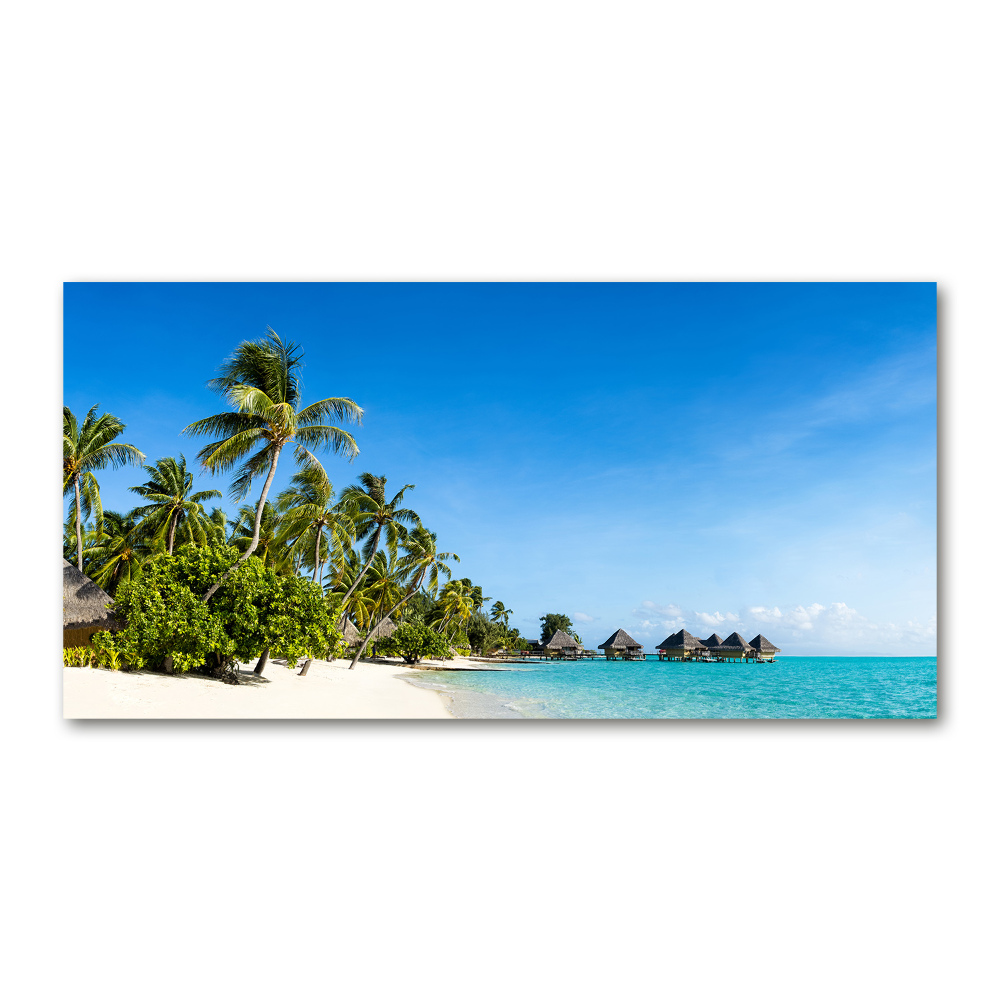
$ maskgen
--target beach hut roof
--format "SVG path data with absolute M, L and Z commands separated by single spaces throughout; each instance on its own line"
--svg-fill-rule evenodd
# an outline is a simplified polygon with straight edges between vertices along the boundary
M 702 641 L 684 629 L 682 629 L 666 639 L 655 648 L 660 649 L 697 649 L 704 648 Z
M 618 649 L 641 648 L 641 644 L 637 642 L 626 632 L 622 629 L 619 629 L 603 643 L 596 648 L 601 649 Z
M 381 623 L 375 632 L 372 637 L 373 640 L 388 637 L 396 630 L 397 625 L 389 619 L 387 619 Z
M 355 645 L 360 641 L 361 637 L 355 625 L 345 616 L 340 619 L 337 624 L 337 628 L 343 633 L 344 638 L 349 645 Z
M 557 649 L 564 648 L 582 649 L 583 647 L 574 639 L 563 630 L 557 630 L 547 643 L 543 644 L 545 648 Z
M 121 626 L 114 612 L 112 598 L 89 578 L 64 558 L 63 563 L 63 594 L 64 598 L 63 619 L 64 630 L 86 628 L 98 626 L 112 630 Z
M 749 645 L 761 652 L 778 652 L 781 650 L 759 633 L 757 636 L 750 640 Z
M 673 633 L 664 640 L 657 646 L 655 648 L 659 649 L 668 648 L 677 637 L 678 633 Z
M 703 645 L 707 647 L 712 648 L 722 645 L 723 641 L 717 633 L 713 633 L 710 637 L 702 640 Z
M 722 644 L 722 648 L 735 648 L 747 651 L 752 648 L 735 630 L 730 636 L 726 638 Z

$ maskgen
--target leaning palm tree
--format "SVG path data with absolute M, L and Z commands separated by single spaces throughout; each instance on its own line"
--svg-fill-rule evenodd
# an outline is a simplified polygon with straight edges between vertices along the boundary
M 405 553 L 400 567 L 404 590 L 402 595 L 395 604 L 379 618 L 375 625 L 369 629 L 356 651 L 349 669 L 353 669 L 379 627 L 427 582 L 427 590 L 435 593 L 440 576 L 450 577 L 451 573 L 446 560 L 460 561 L 458 555 L 437 551 L 437 535 L 422 526 L 418 526 L 405 534 L 401 540 Z
M 406 534 L 405 524 L 419 524 L 419 516 L 413 511 L 399 506 L 407 489 L 414 488 L 413 484 L 405 484 L 390 501 L 386 500 L 385 486 L 388 477 L 380 477 L 366 472 L 359 476 L 359 485 L 348 486 L 342 491 L 339 506 L 353 521 L 355 538 L 365 539 L 363 555 L 366 560 L 364 566 L 342 599 L 346 605 L 356 587 L 361 583 L 373 561 L 383 537 L 390 548 L 395 548 L 401 533 Z
M 279 495 L 278 508 L 284 519 L 283 540 L 292 542 L 292 552 L 296 557 L 307 554 L 306 549 L 313 548 L 311 553 L 314 570 L 313 581 L 320 582 L 324 562 L 331 558 L 343 561 L 345 553 L 352 546 L 354 525 L 353 519 L 339 508 L 334 499 L 333 488 L 322 466 L 309 466 L 296 473 L 292 478 L 290 486 Z
M 151 503 L 134 511 L 143 519 L 142 529 L 152 535 L 166 534 L 167 554 L 172 556 L 176 530 L 181 527 L 183 541 L 201 541 L 207 536 L 202 502 L 211 498 L 222 498 L 219 490 L 208 490 L 191 493 L 194 475 L 187 470 L 185 457 L 181 455 L 179 461 L 174 458 L 163 458 L 143 468 L 150 477 L 149 481 L 140 486 L 130 487 L 130 491 L 138 494 Z
M 330 418 L 360 424 L 363 411 L 351 398 L 329 397 L 299 410 L 301 399 L 300 372 L 302 353 L 297 344 L 284 342 L 270 326 L 266 339 L 242 342 L 220 368 L 220 375 L 207 384 L 226 398 L 233 410 L 194 422 L 183 430 L 190 435 L 212 435 L 215 440 L 200 451 L 198 457 L 211 472 L 226 472 L 238 466 L 229 496 L 237 504 L 250 490 L 253 479 L 267 473 L 258 502 L 251 542 L 236 562 L 209 589 L 202 599 L 207 602 L 234 570 L 253 553 L 258 544 L 261 516 L 283 447 L 293 444 L 299 465 L 320 464 L 310 450 L 321 448 L 353 458 L 359 451 L 353 436 L 341 428 L 321 422 Z
M 77 568 L 83 572 L 83 556 L 82 519 L 93 514 L 95 530 L 99 536 L 102 532 L 103 512 L 95 471 L 141 463 L 146 456 L 133 445 L 115 441 L 124 431 L 126 425 L 116 417 L 107 413 L 96 416 L 97 407 L 96 403 L 88 412 L 81 427 L 69 408 L 64 405 L 64 440 L 63 495 L 74 494 L 77 543 Z

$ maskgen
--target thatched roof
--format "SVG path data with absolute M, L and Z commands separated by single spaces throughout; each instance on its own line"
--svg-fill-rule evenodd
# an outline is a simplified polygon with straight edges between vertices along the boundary
M 63 563 L 63 629 L 68 630 L 92 627 L 101 627 L 111 629 L 119 628 L 120 624 L 113 611 L 113 599 L 90 579 L 64 558 Z M 107 605 L 112 605 L 112 610 L 107 609 Z
M 734 632 L 725 639 L 720 648 L 731 649 L 739 649 L 745 652 L 753 648 L 738 633 Z
M 660 649 L 669 648 L 671 644 L 676 638 L 679 633 L 673 633 L 664 640 L 657 646 L 654 648 Z
M 542 645 L 545 649 L 581 649 L 584 647 L 563 630 L 557 630 L 548 642 Z
M 642 648 L 642 645 L 634 640 L 629 634 L 622 629 L 619 629 L 603 643 L 596 648 L 601 649 L 623 649 Z
M 342 617 L 337 623 L 337 627 L 343 634 L 344 638 L 348 644 L 353 646 L 360 642 L 361 637 L 355 625 L 346 617 Z
M 702 640 L 703 645 L 709 648 L 713 648 L 722 645 L 723 641 L 717 633 L 713 633 L 710 637 Z
M 387 619 L 381 623 L 373 635 L 372 640 L 389 637 L 396 629 L 397 625 L 389 619 Z
M 781 650 L 759 633 L 757 636 L 750 640 L 749 645 L 760 652 L 768 653 L 777 652 Z
M 688 650 L 701 649 L 705 648 L 701 640 L 694 636 L 686 630 L 682 629 L 673 635 L 669 637 L 656 647 L 658 649 L 683 649 Z

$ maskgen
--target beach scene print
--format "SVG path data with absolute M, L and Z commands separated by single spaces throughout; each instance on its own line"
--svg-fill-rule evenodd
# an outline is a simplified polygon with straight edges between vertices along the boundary
M 64 285 L 63 534 L 63 713 L 71 719 L 927 719 L 937 717 L 936 548 L 937 287 L 932 283 L 495 282 L 487 283 L 80 283 Z

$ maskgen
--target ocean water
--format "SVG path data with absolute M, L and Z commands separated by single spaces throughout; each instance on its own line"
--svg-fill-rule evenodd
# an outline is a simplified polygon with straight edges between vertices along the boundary
M 420 674 L 420 683 L 453 694 L 457 713 L 471 717 L 515 715 L 549 718 L 935 718 L 937 711 L 937 657 L 809 657 L 781 656 L 772 663 L 658 661 L 655 657 L 642 661 L 585 660 L 510 664 L 517 669 L 493 672 L 428 671 Z

